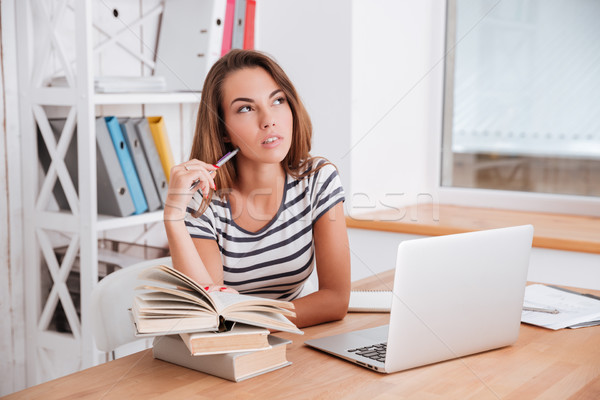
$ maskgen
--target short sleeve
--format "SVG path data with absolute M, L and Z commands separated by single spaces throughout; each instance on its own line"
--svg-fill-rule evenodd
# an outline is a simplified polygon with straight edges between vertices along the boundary
M 345 195 L 339 175 L 337 170 L 333 164 L 326 164 L 314 174 L 311 176 L 312 212 L 312 220 L 313 224 L 323 215 L 337 204 L 341 202 L 345 201 Z
M 191 214 L 200 207 L 201 201 L 200 194 L 196 193 L 188 206 L 185 218 L 185 224 L 189 233 L 192 238 L 200 238 L 217 240 L 216 229 L 216 218 L 215 213 L 211 205 L 206 209 L 202 215 L 196 218 Z

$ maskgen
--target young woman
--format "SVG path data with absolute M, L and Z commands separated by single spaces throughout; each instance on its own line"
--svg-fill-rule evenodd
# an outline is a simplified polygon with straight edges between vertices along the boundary
M 266 55 L 256 51 L 232 50 L 212 66 L 205 80 L 190 160 L 172 168 L 164 214 L 164 221 L 174 267 L 213 290 L 236 290 L 241 293 L 293 301 L 298 316 L 292 321 L 300 327 L 341 319 L 346 315 L 350 286 L 350 258 L 343 208 L 344 194 L 336 168 L 324 159 L 310 157 L 312 126 L 308 115 L 289 79 L 279 65 Z M 319 290 L 299 298 L 305 282 L 316 265 Z M 214 165 L 223 155 L 237 148 L 241 149 L 236 156 L 219 168 Z M 194 181 L 199 183 L 191 190 Z

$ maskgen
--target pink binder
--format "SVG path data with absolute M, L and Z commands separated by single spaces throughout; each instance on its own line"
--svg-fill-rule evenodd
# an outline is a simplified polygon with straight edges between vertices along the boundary
M 234 14 L 235 4 L 235 0 L 227 0 L 226 11 L 225 16 L 223 38 L 221 56 L 227 54 L 231 50 L 233 33 Z

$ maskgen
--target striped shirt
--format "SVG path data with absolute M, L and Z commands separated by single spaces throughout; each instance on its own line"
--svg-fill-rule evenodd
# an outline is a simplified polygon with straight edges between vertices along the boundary
M 314 269 L 315 262 L 313 236 L 313 226 L 317 220 L 338 203 L 344 201 L 344 193 L 338 173 L 333 165 L 329 164 L 314 173 L 300 180 L 288 175 L 280 207 L 273 219 L 257 232 L 250 232 L 237 225 L 233 219 L 229 203 L 215 195 L 203 215 L 198 218 L 192 216 L 189 208 L 185 221 L 188 231 L 193 238 L 216 240 L 220 250 L 224 273 L 224 283 L 242 293 L 288 301 L 296 298 L 300 293 L 306 280 Z M 198 192 L 189 205 L 197 210 L 200 199 Z

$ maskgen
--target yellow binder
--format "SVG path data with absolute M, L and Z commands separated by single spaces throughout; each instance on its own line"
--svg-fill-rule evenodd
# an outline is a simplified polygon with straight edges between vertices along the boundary
M 170 181 L 170 170 L 174 164 L 174 159 L 170 144 L 163 117 L 159 116 L 154 117 L 147 117 L 152 135 L 156 146 L 167 181 Z

